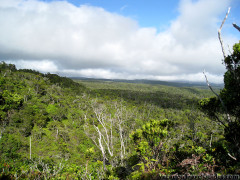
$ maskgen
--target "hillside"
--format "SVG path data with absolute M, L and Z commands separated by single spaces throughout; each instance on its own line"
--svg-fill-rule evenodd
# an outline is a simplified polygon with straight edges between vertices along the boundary
M 231 160 L 227 155 L 224 145 L 223 128 L 216 122 L 210 120 L 204 113 L 199 110 L 199 100 L 212 96 L 210 90 L 193 87 L 176 87 L 159 84 L 146 83 L 144 84 L 124 82 L 106 81 L 73 80 L 53 74 L 43 74 L 33 70 L 17 70 L 14 65 L 2 62 L 0 66 L 0 121 L 1 125 L 0 148 L 0 178 L 19 179 L 47 179 L 51 178 L 60 179 L 153 179 L 163 175 L 213 173 L 217 172 L 221 174 L 233 173 L 234 169 L 229 168 L 231 164 Z M 183 163 L 187 161 L 192 162 L 196 163 Z
M 162 85 L 176 87 L 196 87 L 202 89 L 208 89 L 208 88 L 205 82 L 194 82 L 188 81 L 190 82 L 182 81 L 167 81 L 153 80 L 139 79 L 133 80 L 115 79 L 100 79 L 90 78 L 74 77 L 70 77 L 70 79 L 72 79 L 76 81 L 80 81 L 95 82 L 115 82 L 130 83 L 143 84 L 158 85 Z M 222 88 L 223 88 L 223 84 L 219 84 L 211 83 L 211 86 L 217 89 Z

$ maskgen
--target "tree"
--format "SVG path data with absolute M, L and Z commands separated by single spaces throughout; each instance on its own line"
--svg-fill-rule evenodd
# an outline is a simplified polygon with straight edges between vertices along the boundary
M 114 168 L 117 164 L 123 165 L 123 161 L 126 155 L 126 150 L 125 146 L 127 139 L 126 134 L 124 128 L 125 124 L 123 119 L 123 107 L 116 104 L 112 105 L 109 101 L 109 105 L 104 105 L 101 100 L 96 100 L 91 102 L 91 106 L 93 111 L 93 116 L 94 118 L 92 122 L 88 121 L 86 117 L 85 121 L 86 121 L 84 126 L 85 132 L 92 140 L 96 146 L 102 153 L 103 165 L 106 171 L 106 166 L 107 162 L 111 164 Z M 125 107 L 124 111 L 126 111 Z M 92 128 L 92 132 L 90 132 L 91 130 Z
M 224 136 L 228 143 L 228 154 L 231 158 L 237 162 L 240 158 L 240 42 L 235 44 L 233 47 L 233 51 L 230 55 L 226 55 L 221 37 L 221 30 L 224 23 L 230 10 L 230 8 L 219 30 L 219 38 L 222 48 L 224 58 L 224 62 L 226 69 L 224 76 L 224 88 L 221 90 L 219 95 L 214 92 L 208 82 L 207 77 L 206 78 L 208 85 L 217 97 L 208 98 L 200 100 L 200 105 L 203 110 L 214 120 L 218 121 L 222 125 L 224 126 Z M 232 25 L 238 30 L 239 27 L 235 24 Z M 226 116 L 218 116 L 224 114 Z
M 168 136 L 168 132 L 171 128 L 173 125 L 172 121 L 171 121 L 167 119 L 162 119 L 164 120 L 151 120 L 142 126 L 141 128 L 135 131 L 134 130 L 130 136 L 136 146 L 135 147 L 137 153 L 139 157 L 141 162 L 139 165 L 141 165 L 140 169 L 144 172 L 147 171 L 151 171 L 159 168 L 166 162 L 164 161 L 168 161 L 166 157 L 166 150 L 167 146 L 166 141 Z
M 222 99 L 225 105 L 227 113 L 232 117 L 227 121 L 227 125 L 225 129 L 225 136 L 226 140 L 230 143 L 231 147 L 232 154 L 238 159 L 240 159 L 240 65 L 240 42 L 233 46 L 233 53 L 225 58 L 224 62 L 225 62 L 227 70 L 224 76 L 224 89 L 220 92 L 220 96 Z

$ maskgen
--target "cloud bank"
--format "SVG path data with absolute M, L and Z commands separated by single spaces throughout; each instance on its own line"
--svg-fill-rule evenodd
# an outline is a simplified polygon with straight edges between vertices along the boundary
M 162 32 L 158 32 L 156 28 L 145 28 L 139 27 L 138 23 L 132 19 L 116 14 L 108 12 L 102 8 L 85 5 L 77 7 L 65 1 L 42 2 L 37 0 L 0 0 L 0 60 L 14 63 L 21 68 L 32 68 L 44 72 L 57 73 L 68 76 L 78 76 L 104 78 L 133 79 L 185 80 L 196 81 L 203 81 L 204 79 L 201 72 L 205 69 L 210 73 L 209 80 L 215 82 L 221 82 L 224 67 L 221 63 L 222 56 L 219 42 L 217 38 L 217 32 L 218 26 L 224 16 L 219 19 L 219 15 L 225 13 L 231 1 L 208 0 L 181 0 L 179 6 L 179 11 L 180 15 L 172 21 L 168 29 Z M 226 37 L 228 44 L 232 45 L 238 39 Z

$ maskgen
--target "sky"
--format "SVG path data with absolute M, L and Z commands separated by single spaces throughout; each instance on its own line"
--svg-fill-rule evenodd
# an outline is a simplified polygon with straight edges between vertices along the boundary
M 209 81 L 215 83 L 222 83 L 225 68 L 222 62 L 223 57 L 217 34 L 219 28 L 229 7 L 232 8 L 222 30 L 222 38 L 227 52 L 231 52 L 232 45 L 240 41 L 240 33 L 232 27 L 232 23 L 240 24 L 240 0 L 171 0 L 167 1 L 155 0 L 51 0 L 0 0 L 0 61 L 15 64 L 17 68 L 33 69 L 45 73 L 56 73 L 62 76 L 114 79 L 145 79 L 171 81 L 205 81 L 202 71 L 206 70 Z

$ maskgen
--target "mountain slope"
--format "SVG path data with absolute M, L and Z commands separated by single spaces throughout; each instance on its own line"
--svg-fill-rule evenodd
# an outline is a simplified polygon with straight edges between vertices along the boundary
M 168 174 L 189 172 L 185 167 L 180 167 L 181 162 L 194 154 L 201 156 L 208 154 L 210 156 L 209 144 L 216 143 L 222 136 L 222 128 L 217 128 L 217 123 L 210 121 L 203 113 L 198 110 L 198 102 L 201 98 L 210 96 L 209 91 L 196 88 L 184 87 L 180 88 L 160 85 L 127 83 L 119 82 L 95 82 L 81 81 L 77 83 L 70 79 L 53 74 L 44 74 L 31 70 L 17 70 L 14 65 L 1 63 L 0 68 L 0 121 L 1 125 L 0 148 L 0 178 L 8 177 L 29 178 L 52 178 L 107 179 L 124 179 L 144 176 L 144 173 L 153 173 L 152 167 L 156 170 L 157 174 L 166 173 L 166 167 L 170 170 Z M 201 147 L 204 151 L 198 151 L 194 148 Z M 161 147 L 151 142 L 162 143 Z M 160 139 L 153 132 L 164 138 Z M 153 148 L 161 148 L 153 152 Z M 203 159 L 199 163 L 206 163 Z M 147 168 L 142 169 L 139 164 Z M 202 171 L 209 172 L 208 168 Z

